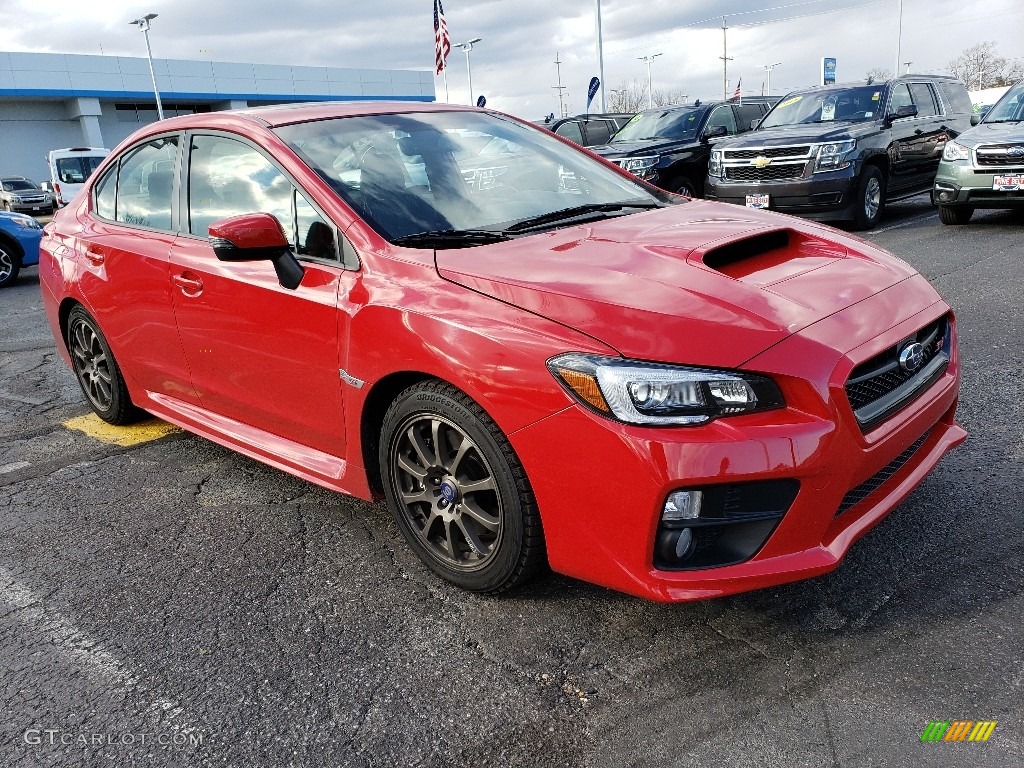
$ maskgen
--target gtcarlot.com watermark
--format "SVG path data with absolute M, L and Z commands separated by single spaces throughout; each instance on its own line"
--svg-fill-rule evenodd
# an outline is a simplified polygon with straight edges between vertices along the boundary
M 117 732 L 75 732 L 56 729 L 27 729 L 22 736 L 26 744 L 34 746 L 66 746 L 75 747 L 124 746 L 128 747 L 159 746 L 176 748 L 197 747 L 203 744 L 203 734 L 177 732 L 173 733 Z

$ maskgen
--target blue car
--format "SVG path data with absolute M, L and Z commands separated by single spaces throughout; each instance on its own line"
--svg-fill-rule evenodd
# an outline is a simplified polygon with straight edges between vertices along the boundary
M 42 227 L 37 220 L 27 215 L 0 211 L 0 289 L 9 286 L 15 281 L 21 268 L 38 264 L 39 258 L 39 245 L 42 234 Z

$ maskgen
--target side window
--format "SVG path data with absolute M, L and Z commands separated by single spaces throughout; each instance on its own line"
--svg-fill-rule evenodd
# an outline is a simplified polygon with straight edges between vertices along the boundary
M 114 163 L 97 183 L 95 189 L 95 212 L 99 217 L 110 220 L 115 220 L 116 185 L 118 164 Z
M 898 83 L 891 92 L 888 114 L 890 115 L 895 114 L 900 107 L 914 105 L 909 90 L 905 83 Z
M 958 81 L 939 81 L 939 85 L 946 108 L 946 113 L 962 113 L 971 114 L 973 111 L 973 105 L 969 95 L 964 85 Z
M 764 105 L 758 104 L 751 105 L 739 105 L 735 106 L 737 116 L 738 132 L 744 132 L 750 130 L 752 120 L 758 120 L 765 114 Z
M 298 255 L 306 255 L 322 259 L 339 260 L 335 240 L 333 227 L 326 222 L 300 192 L 295 191 L 295 205 L 297 229 L 297 240 L 295 251 Z
M 579 123 L 574 121 L 570 121 L 562 124 L 556 129 L 555 133 L 581 145 L 585 142 L 582 133 Z
M 935 116 L 938 112 L 933 93 L 931 87 L 926 83 L 913 83 L 909 85 L 914 104 L 918 107 L 918 117 Z
M 591 146 L 607 144 L 613 131 L 611 130 L 609 122 L 604 120 L 591 120 L 587 122 L 587 144 Z
M 714 109 L 711 114 L 705 127 L 705 131 L 721 126 L 725 126 L 729 135 L 736 134 L 736 124 L 731 106 L 727 105 L 723 105 Z
M 172 225 L 172 194 L 173 172 L 178 146 L 178 137 L 167 137 L 151 141 L 129 151 L 120 159 L 120 170 L 117 176 L 116 209 L 116 220 L 120 222 L 159 229 L 170 230 Z
M 209 233 L 209 225 L 219 219 L 247 213 L 264 212 L 275 215 L 294 245 L 294 222 L 292 216 L 292 186 L 288 179 L 259 152 L 242 142 L 224 137 L 196 135 L 192 139 L 188 179 L 188 208 L 189 232 L 206 237 Z

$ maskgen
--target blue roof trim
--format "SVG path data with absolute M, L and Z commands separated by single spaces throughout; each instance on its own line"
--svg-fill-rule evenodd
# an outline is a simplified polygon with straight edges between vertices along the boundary
M 436 100 L 434 96 L 366 96 L 319 94 L 264 94 L 258 93 L 242 94 L 220 93 L 162 92 L 160 94 L 162 100 L 183 100 L 216 102 L 232 100 L 297 102 L 320 101 L 405 101 L 432 102 Z M 113 91 L 50 89 L 8 89 L 0 88 L 0 98 L 8 97 L 90 98 L 153 100 L 153 91 Z

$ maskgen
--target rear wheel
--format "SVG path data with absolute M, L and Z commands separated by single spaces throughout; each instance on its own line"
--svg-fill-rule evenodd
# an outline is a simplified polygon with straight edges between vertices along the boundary
M 672 182 L 670 191 L 676 194 L 692 198 L 699 197 L 696 190 L 696 187 L 692 181 L 687 178 L 683 177 Z
M 19 253 L 8 243 L 0 240 L 0 288 L 6 287 L 14 283 L 18 276 L 21 266 L 21 258 Z
M 441 381 L 427 381 L 409 388 L 399 395 L 385 414 L 379 451 L 379 459 L 388 505 L 409 545 L 435 573 L 464 589 L 495 594 L 511 588 L 533 576 L 546 562 L 539 513 L 523 467 L 500 429 L 470 397 Z
M 941 222 L 946 225 L 964 225 L 970 222 L 974 212 L 974 207 L 960 206 L 953 207 L 939 205 L 939 217 Z
M 868 165 L 863 168 L 857 187 L 854 215 L 854 227 L 859 230 L 867 230 L 873 228 L 881 218 L 884 209 L 885 191 L 885 182 L 879 167 L 872 165 Z
M 106 341 L 95 320 L 80 306 L 76 306 L 69 314 L 67 329 L 67 344 L 77 379 L 93 411 L 103 420 L 115 425 L 127 424 L 138 420 L 143 414 L 131 401 L 124 379 Z

